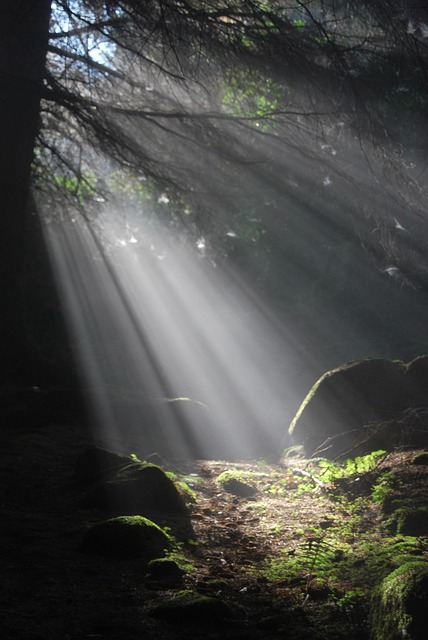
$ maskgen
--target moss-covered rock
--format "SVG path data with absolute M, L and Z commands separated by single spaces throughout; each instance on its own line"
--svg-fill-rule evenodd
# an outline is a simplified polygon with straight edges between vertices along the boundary
M 86 508 L 95 508 L 108 510 L 114 513 L 144 515 L 152 518 L 155 513 L 171 514 L 178 516 L 187 517 L 187 509 L 183 499 L 173 482 L 159 466 L 141 462 L 103 450 L 97 449 L 86 455 L 84 462 L 80 468 L 84 470 L 84 474 L 89 480 L 89 486 L 86 490 L 81 501 L 81 507 Z M 91 459 L 98 472 L 95 476 L 88 476 Z
M 87 553 L 115 558 L 142 558 L 148 561 L 152 559 L 165 556 L 167 550 L 172 546 L 172 539 L 163 529 L 153 522 L 141 516 L 122 516 L 104 521 L 90 528 L 84 535 L 81 542 L 81 550 Z
M 337 457 L 343 455 L 366 453 L 375 449 L 390 449 L 401 442 L 403 435 L 403 418 L 410 418 L 400 415 L 410 409 L 428 407 L 428 356 L 422 356 L 407 364 L 400 361 L 370 358 L 345 364 L 324 374 L 314 385 L 305 398 L 290 425 L 289 432 L 298 443 L 303 444 L 308 454 L 320 453 L 325 457 Z M 405 430 L 406 443 L 424 447 L 428 439 L 428 427 L 419 417 L 413 429 L 407 423 Z
M 180 567 L 176 561 L 170 558 L 165 557 L 163 558 L 157 558 L 150 561 L 147 566 L 147 575 L 148 579 L 158 581 L 168 585 L 169 586 L 175 586 L 182 583 L 183 577 L 185 575 L 185 571 Z
M 391 520 L 392 529 L 399 535 L 416 536 L 424 536 L 428 535 L 428 506 L 403 506 L 397 509 L 393 514 Z
M 428 355 L 424 355 L 416 358 L 407 364 L 405 375 L 405 382 L 409 407 L 428 407 Z
M 405 637 L 414 640 L 425 640 L 428 626 L 428 609 L 426 605 L 428 596 L 428 562 L 413 560 L 404 564 L 387 576 L 375 590 L 371 601 L 370 620 L 371 640 L 400 640 Z
M 411 462 L 412 465 L 419 465 L 423 466 L 424 465 L 428 465 L 428 452 L 424 451 L 415 455 L 412 459 Z
M 239 497 L 252 497 L 257 493 L 257 489 L 248 483 L 246 474 L 237 470 L 232 470 L 228 471 L 225 471 L 217 476 L 216 481 L 225 491 Z

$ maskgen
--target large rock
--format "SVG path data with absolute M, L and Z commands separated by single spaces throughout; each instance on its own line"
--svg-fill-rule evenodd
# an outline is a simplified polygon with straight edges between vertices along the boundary
M 407 402 L 409 407 L 428 407 L 428 356 L 424 355 L 419 357 L 412 361 L 406 366 L 405 377 L 405 385 L 407 396 Z
M 173 516 L 187 519 L 188 513 L 184 500 L 173 482 L 160 467 L 137 461 L 129 457 L 116 454 L 97 447 L 92 447 L 78 460 L 76 476 L 78 481 L 82 484 L 83 494 L 80 505 L 84 508 L 93 508 L 106 510 L 117 514 L 142 515 L 157 519 L 157 515 L 164 517 Z
M 396 509 L 390 519 L 391 528 L 395 529 L 396 534 L 408 536 L 428 536 L 428 505 L 408 504 L 409 505 L 400 506 Z
M 303 444 L 308 455 L 318 454 L 327 457 L 339 457 L 345 455 L 356 455 L 378 448 L 388 448 L 400 443 L 396 440 L 403 435 L 403 420 L 410 418 L 402 414 L 407 410 L 424 408 L 428 407 L 428 356 L 422 356 L 407 364 L 397 360 L 375 359 L 366 359 L 345 364 L 324 374 L 314 385 L 304 400 L 290 426 L 289 431 L 296 443 Z M 418 432 L 417 445 L 422 445 L 428 438 L 427 425 L 422 423 L 419 412 L 417 428 L 412 431 Z M 386 424 L 387 428 L 380 428 L 381 423 Z
M 123 516 L 101 522 L 86 531 L 81 542 L 81 550 L 87 553 L 120 559 L 133 558 L 143 558 L 149 560 L 165 556 L 172 543 L 167 533 L 155 523 L 146 518 L 139 516 Z
M 76 463 L 75 480 L 78 484 L 83 486 L 92 484 L 98 482 L 103 479 L 111 479 L 121 470 L 135 461 L 129 456 L 122 455 L 97 446 L 90 446 L 80 455 Z

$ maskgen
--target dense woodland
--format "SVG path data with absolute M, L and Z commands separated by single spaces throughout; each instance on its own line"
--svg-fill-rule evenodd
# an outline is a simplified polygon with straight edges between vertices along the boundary
M 426 184 L 426 9 L 417 2 L 237 2 L 3 2 L 2 21 L 1 179 L 3 209 L 2 292 L 3 374 L 20 377 L 57 376 L 60 365 L 61 322 L 39 237 L 35 199 L 46 223 L 64 224 L 77 211 L 95 223 L 101 200 L 132 205 L 133 215 L 150 206 L 151 225 L 160 225 L 173 241 L 196 245 L 202 237 L 205 264 L 227 264 L 256 291 L 294 335 L 299 359 L 306 357 L 304 387 L 326 369 L 345 360 L 371 355 L 410 358 L 426 351 L 426 230 L 424 204 Z
M 0 288 L 0 476 L 2 583 L 0 626 L 5 637 L 33 640 L 150 639 L 310 640 L 425 640 L 427 624 L 427 474 L 428 232 L 426 205 L 428 146 L 428 7 L 416 0 L 0 0 Z

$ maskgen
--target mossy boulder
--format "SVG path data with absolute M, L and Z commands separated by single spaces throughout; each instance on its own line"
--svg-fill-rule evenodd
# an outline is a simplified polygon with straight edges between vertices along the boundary
M 414 640 L 426 640 L 428 624 L 428 610 L 427 606 L 428 590 L 428 562 L 413 560 L 404 564 L 387 576 L 375 590 L 372 598 L 370 612 L 370 621 L 371 640 L 400 640 L 405 637 Z
M 79 479 L 86 479 L 89 486 L 85 487 L 81 503 L 82 508 L 94 508 L 106 510 L 119 514 L 140 515 L 151 517 L 158 513 L 183 517 L 187 517 L 188 513 L 184 500 L 173 482 L 160 467 L 135 460 L 131 457 L 123 456 L 97 448 L 88 451 L 78 467 Z M 91 462 L 95 473 L 91 473 Z
M 147 578 L 154 581 L 170 586 L 175 586 L 182 583 L 185 572 L 178 564 L 175 560 L 165 557 L 161 558 L 157 558 L 150 561 L 147 566 Z
M 167 551 L 172 546 L 172 539 L 164 530 L 155 523 L 141 516 L 121 516 L 104 521 L 93 526 L 83 536 L 80 547 L 82 551 L 90 554 L 122 559 L 131 558 L 142 558 L 148 561 L 152 559 L 165 556 Z
M 252 497 L 257 493 L 257 489 L 246 481 L 248 476 L 245 473 L 238 470 L 231 470 L 229 471 L 225 471 L 217 476 L 216 481 L 225 491 L 239 497 Z
M 428 407 L 428 356 L 422 356 L 407 364 L 397 360 L 375 359 L 370 358 L 348 363 L 325 373 L 313 386 L 304 400 L 289 427 L 289 432 L 297 443 L 303 444 L 308 455 L 316 454 L 332 458 L 346 455 L 350 457 L 363 454 L 375 449 L 389 449 L 398 444 L 415 444 L 422 447 L 428 440 L 428 426 L 419 417 L 414 429 L 408 423 L 409 417 L 402 414 L 408 410 Z M 407 439 L 405 443 L 401 441 L 404 432 Z
M 405 384 L 407 396 L 407 402 L 410 407 L 428 407 L 428 355 L 423 355 L 406 364 L 405 377 Z
M 411 463 L 413 465 L 420 466 L 424 466 L 428 465 L 428 452 L 424 451 L 417 454 L 412 458 Z
M 391 518 L 391 524 L 396 533 L 400 535 L 415 536 L 428 536 L 428 506 L 408 505 L 410 506 L 402 506 L 394 512 Z

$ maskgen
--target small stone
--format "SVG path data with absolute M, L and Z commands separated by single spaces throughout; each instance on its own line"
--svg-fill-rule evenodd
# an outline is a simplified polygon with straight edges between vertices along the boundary
M 223 489 L 229 493 L 239 497 L 252 497 L 257 493 L 257 489 L 239 480 L 233 478 L 225 481 L 222 485 Z
M 428 452 L 423 452 L 418 454 L 417 454 L 412 458 L 411 463 L 413 465 L 428 465 Z
M 222 488 L 225 491 L 239 497 L 245 497 L 249 498 L 254 496 L 257 492 L 257 489 L 246 482 L 246 475 L 239 471 L 233 470 L 227 470 L 217 475 L 216 481 Z
M 181 582 L 185 572 L 174 560 L 166 558 L 157 558 L 150 561 L 147 566 L 147 575 L 149 579 L 160 581 L 173 585 Z

